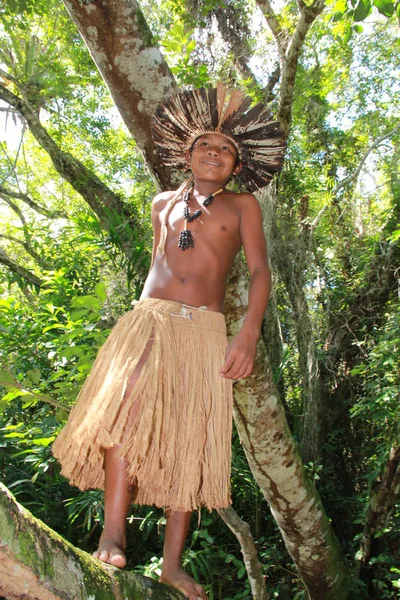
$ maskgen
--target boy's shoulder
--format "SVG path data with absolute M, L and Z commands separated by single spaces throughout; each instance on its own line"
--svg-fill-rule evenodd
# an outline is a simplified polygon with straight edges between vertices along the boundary
M 236 200 L 239 204 L 246 203 L 254 203 L 254 202 L 258 203 L 257 199 L 256 198 L 252 193 L 248 192 L 235 192 L 230 190 L 226 190 L 229 195 Z
M 160 212 L 172 198 L 176 192 L 176 190 L 170 190 L 166 191 L 163 191 L 158 194 L 153 198 L 152 203 L 153 210 Z
M 241 214 L 249 212 L 251 213 L 254 212 L 259 213 L 261 209 L 258 201 L 256 197 L 252 193 L 248 192 L 234 192 L 227 189 L 229 200 L 234 202 L 236 207 L 240 212 Z

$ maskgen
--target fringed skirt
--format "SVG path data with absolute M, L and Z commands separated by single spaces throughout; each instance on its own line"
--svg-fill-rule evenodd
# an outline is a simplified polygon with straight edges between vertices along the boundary
M 203 308 L 197 309 L 174 301 L 145 299 L 138 302 L 134 309 L 120 318 L 100 352 L 71 412 L 68 422 L 53 444 L 53 453 L 62 465 L 62 474 L 80 489 L 104 488 L 104 450 L 119 444 L 121 457 L 127 461 L 127 478 L 134 487 L 133 501 L 138 504 L 154 505 L 175 510 L 189 511 L 204 505 L 210 509 L 227 507 L 230 503 L 231 435 L 232 425 L 232 382 L 219 375 L 224 360 L 227 343 L 224 315 Z

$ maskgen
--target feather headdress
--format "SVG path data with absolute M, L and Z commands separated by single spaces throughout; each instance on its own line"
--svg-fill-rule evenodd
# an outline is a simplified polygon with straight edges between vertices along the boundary
M 263 104 L 251 105 L 251 98 L 246 96 L 240 91 L 234 91 L 230 95 L 224 85 L 218 83 L 216 88 L 202 88 L 195 90 L 185 90 L 171 97 L 157 108 L 152 125 L 153 138 L 162 159 L 167 165 L 182 169 L 186 167 L 185 153 L 201 135 L 208 133 L 220 133 L 235 143 L 243 168 L 235 178 L 250 191 L 266 186 L 277 172 L 282 168 L 286 144 L 284 134 L 279 124 Z

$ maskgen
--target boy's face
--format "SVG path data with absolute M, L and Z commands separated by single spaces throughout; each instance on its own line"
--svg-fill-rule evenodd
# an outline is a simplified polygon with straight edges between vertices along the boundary
M 232 175 L 236 175 L 242 168 L 242 163 L 237 161 L 238 155 L 236 147 L 229 139 L 219 134 L 210 133 L 200 136 L 193 145 L 191 150 L 187 150 L 186 157 L 187 161 L 195 177 L 208 181 L 223 182 L 227 182 Z

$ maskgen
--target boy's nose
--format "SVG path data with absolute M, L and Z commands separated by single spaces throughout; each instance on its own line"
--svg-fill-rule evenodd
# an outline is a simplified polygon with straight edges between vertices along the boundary
M 218 155 L 220 151 L 218 147 L 213 146 L 209 146 L 208 151 L 209 154 Z

